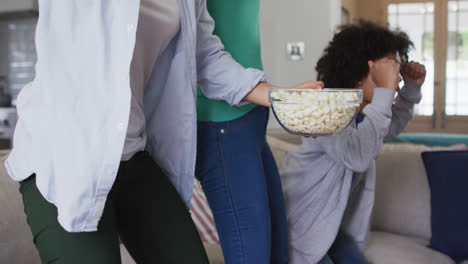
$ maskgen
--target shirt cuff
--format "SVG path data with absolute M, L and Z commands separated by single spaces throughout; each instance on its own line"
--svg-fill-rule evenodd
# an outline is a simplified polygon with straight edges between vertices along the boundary
M 413 104 L 418 104 L 422 99 L 421 86 L 423 85 L 413 82 L 405 82 L 405 83 L 404 87 L 400 90 L 399 95 L 407 101 Z
M 245 70 L 247 78 L 244 76 L 238 84 L 240 91 L 236 94 L 233 105 L 238 106 L 243 106 L 252 103 L 243 99 L 261 82 L 265 82 L 266 81 L 265 74 L 264 72 L 256 69 L 250 68 L 249 68 Z

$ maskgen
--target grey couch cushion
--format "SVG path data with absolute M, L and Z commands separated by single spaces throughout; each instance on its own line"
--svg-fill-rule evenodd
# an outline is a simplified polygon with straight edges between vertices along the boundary
M 205 248 L 209 258 L 210 264 L 224 264 L 224 258 L 222 250 L 219 244 L 209 243 L 204 243 Z
M 430 193 L 429 186 L 421 154 L 424 151 L 447 150 L 457 150 L 466 149 L 466 145 L 458 145 L 450 147 L 430 147 L 422 145 L 406 144 L 384 144 L 376 163 L 376 194 L 372 223 L 372 230 L 383 231 L 421 238 L 428 242 L 431 236 L 430 213 Z
M 424 241 L 384 232 L 371 232 L 370 239 L 365 254 L 368 260 L 375 264 L 455 264 L 455 262 L 445 255 L 431 249 L 426 246 Z
M 269 135 L 267 138 L 270 148 L 273 154 L 279 170 L 281 171 L 284 158 L 286 157 L 288 153 L 298 147 L 300 145 L 293 144 L 289 142 L 284 141 L 274 136 Z
M 290 134 L 285 131 L 286 130 L 280 129 L 268 129 L 267 132 L 267 136 L 273 137 L 278 139 L 284 142 L 295 145 L 300 145 L 302 142 L 302 136 Z
M 130 255 L 123 244 L 120 244 L 121 257 L 122 263 L 123 264 L 135 264 L 135 262 Z

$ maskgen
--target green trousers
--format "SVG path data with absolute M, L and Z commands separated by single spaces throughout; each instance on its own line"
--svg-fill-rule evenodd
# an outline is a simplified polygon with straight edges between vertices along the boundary
M 186 206 L 169 180 L 146 152 L 139 152 L 131 160 L 121 163 L 116 180 L 108 196 L 104 211 L 96 232 L 70 233 L 64 230 L 57 221 L 57 208 L 45 200 L 38 190 L 35 183 L 35 174 L 19 184 L 23 199 L 24 208 L 34 241 L 43 263 L 85 264 L 110 264 L 121 263 L 119 237 L 136 263 L 146 263 L 201 264 L 208 263 L 207 255 Z

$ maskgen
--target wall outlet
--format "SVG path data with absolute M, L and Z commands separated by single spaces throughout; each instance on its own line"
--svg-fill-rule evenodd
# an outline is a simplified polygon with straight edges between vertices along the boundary
M 288 42 L 287 45 L 287 54 L 290 60 L 295 61 L 299 61 L 304 59 L 305 51 L 305 43 L 303 42 Z

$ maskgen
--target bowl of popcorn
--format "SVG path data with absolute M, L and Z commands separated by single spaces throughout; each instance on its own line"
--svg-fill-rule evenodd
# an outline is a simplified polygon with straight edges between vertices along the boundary
M 362 100 L 362 90 L 358 89 L 298 89 L 276 88 L 269 88 L 269 98 L 274 115 L 282 127 L 289 133 L 312 137 L 332 135 L 348 127 L 355 118 Z

